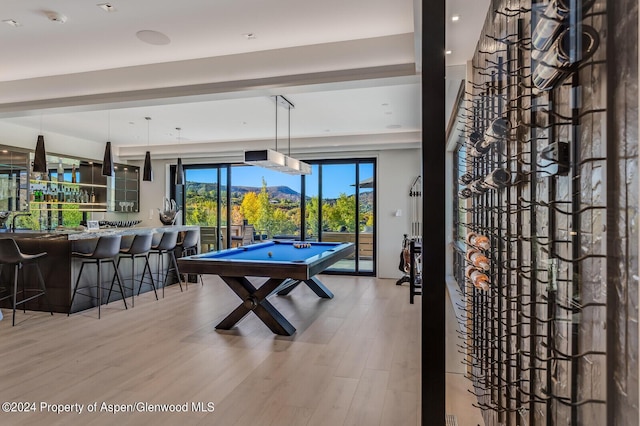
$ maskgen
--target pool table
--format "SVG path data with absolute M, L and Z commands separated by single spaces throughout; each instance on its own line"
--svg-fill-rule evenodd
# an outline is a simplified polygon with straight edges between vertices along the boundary
M 215 327 L 219 329 L 230 329 L 251 311 L 276 334 L 290 336 L 297 330 L 267 299 L 271 294 L 286 295 L 303 282 L 321 298 L 332 298 L 333 294 L 316 276 L 337 261 L 353 254 L 355 250 L 353 243 L 282 241 L 275 240 L 251 245 L 186 257 L 178 259 L 179 270 L 183 273 L 219 275 L 224 282 L 238 295 L 243 302 Z M 268 278 L 260 287 L 256 287 L 248 277 L 264 277 Z

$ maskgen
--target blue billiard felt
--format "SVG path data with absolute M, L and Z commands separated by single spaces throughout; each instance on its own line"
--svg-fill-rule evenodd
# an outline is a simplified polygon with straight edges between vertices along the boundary
M 300 242 L 290 241 L 270 241 L 267 242 L 244 246 L 233 249 L 229 249 L 218 252 L 212 252 L 200 255 L 198 258 L 203 259 L 221 259 L 228 260 L 259 261 L 284 262 L 294 262 L 298 263 L 308 261 L 306 260 L 324 252 L 330 251 L 343 243 L 319 242 L 312 242 L 311 247 L 295 248 L 292 244 Z M 271 252 L 272 256 L 267 255 Z

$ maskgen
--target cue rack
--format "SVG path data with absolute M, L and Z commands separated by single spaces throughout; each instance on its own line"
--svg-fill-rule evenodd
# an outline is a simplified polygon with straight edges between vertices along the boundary
M 605 320 L 607 314 L 603 272 L 606 268 L 606 247 L 602 241 L 607 210 L 604 179 L 605 161 L 604 146 L 593 136 L 603 131 L 606 110 L 602 87 L 590 82 L 606 74 L 604 49 L 599 49 L 606 25 L 603 0 L 554 0 L 544 3 L 496 1 L 503 6 L 488 17 L 473 62 L 473 82 L 466 82 L 466 92 L 458 111 L 457 123 L 463 155 L 456 155 L 458 173 L 458 212 L 453 213 L 457 228 L 467 233 L 458 237 L 454 255 L 464 314 L 460 320 L 460 348 L 472 390 L 487 425 L 565 425 L 606 424 L 606 398 L 604 373 L 607 364 Z
M 403 245 L 401 256 L 404 256 L 404 276 L 397 281 L 395 285 L 400 285 L 405 282 L 409 283 L 409 298 L 410 304 L 414 303 L 415 296 L 422 295 L 422 191 L 422 176 L 417 176 L 412 183 L 409 191 L 409 195 L 411 207 L 410 218 L 410 223 L 411 235 L 404 234 Z

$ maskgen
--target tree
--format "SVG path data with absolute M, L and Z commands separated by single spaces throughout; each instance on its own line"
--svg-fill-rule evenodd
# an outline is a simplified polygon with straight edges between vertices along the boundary
M 244 217 L 248 222 L 250 224 L 256 224 L 260 213 L 259 211 L 260 207 L 258 194 L 254 192 L 247 192 L 244 197 L 241 205 L 240 210 Z
M 258 217 L 256 218 L 255 225 L 256 229 L 261 230 L 266 230 L 269 235 L 273 235 L 272 226 L 273 228 L 273 207 L 270 202 L 269 197 L 267 190 L 267 184 L 263 176 L 262 181 L 262 186 L 260 194 L 258 196 Z

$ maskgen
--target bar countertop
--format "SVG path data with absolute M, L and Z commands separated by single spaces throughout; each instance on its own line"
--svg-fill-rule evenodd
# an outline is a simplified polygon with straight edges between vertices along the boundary
M 183 231 L 191 229 L 199 229 L 199 226 L 183 225 L 172 225 L 170 226 L 148 227 L 141 227 L 103 228 L 96 230 L 87 231 L 73 230 L 55 230 L 51 231 L 21 230 L 0 232 L 0 238 L 31 239 L 62 239 L 71 241 L 78 240 L 98 238 L 105 235 L 132 235 L 150 233 L 160 233 L 168 230 Z

